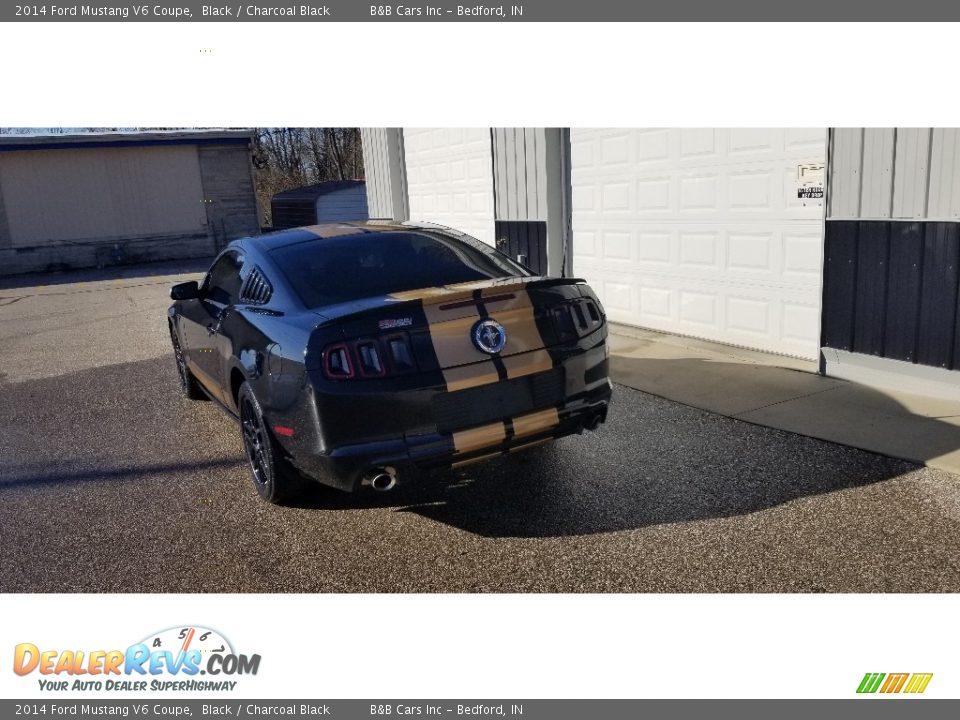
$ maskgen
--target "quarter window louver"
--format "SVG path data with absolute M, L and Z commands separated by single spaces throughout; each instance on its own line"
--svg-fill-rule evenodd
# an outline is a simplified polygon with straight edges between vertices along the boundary
M 241 294 L 241 300 L 246 303 L 255 304 L 263 304 L 269 301 L 272 293 L 272 288 L 260 269 L 255 267 L 251 271 L 244 284 Z

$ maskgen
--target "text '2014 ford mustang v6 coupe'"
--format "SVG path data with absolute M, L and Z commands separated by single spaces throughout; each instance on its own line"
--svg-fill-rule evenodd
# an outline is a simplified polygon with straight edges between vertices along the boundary
M 456 466 L 531 447 L 565 435 L 593 429 L 605 421 L 610 394 L 606 319 L 599 299 L 581 279 L 539 277 L 486 244 L 448 228 L 422 224 L 369 222 L 298 228 L 234 241 L 217 257 L 203 281 L 182 283 L 172 287 L 169 327 L 183 392 L 190 398 L 211 397 L 239 421 L 246 454 L 258 493 L 272 503 L 292 497 L 304 476 L 347 491 L 366 486 L 385 491 L 416 470 Z

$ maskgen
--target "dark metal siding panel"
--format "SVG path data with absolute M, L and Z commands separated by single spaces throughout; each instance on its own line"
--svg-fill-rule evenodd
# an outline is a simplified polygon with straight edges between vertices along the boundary
M 884 310 L 885 336 L 885 357 L 910 362 L 916 362 L 916 349 L 919 326 L 924 236 L 922 223 L 890 223 L 889 240 L 889 282 L 887 302 Z
M 286 201 L 272 201 L 272 209 L 273 229 L 277 230 L 293 228 L 317 224 L 316 204 L 315 200 L 308 198 L 302 198 Z
M 960 223 L 944 222 L 828 221 L 826 229 L 826 255 L 824 282 L 823 327 L 823 346 L 947 369 L 960 369 Z
M 960 260 L 960 226 L 952 223 L 927 223 L 924 246 L 923 283 L 921 297 L 920 328 L 917 352 L 917 361 L 923 364 L 946 368 L 952 367 L 957 315 L 958 268 Z
M 886 303 L 888 266 L 888 224 L 884 222 L 862 223 L 859 232 L 857 246 L 856 293 L 854 304 L 854 316 L 853 347 L 856 352 L 879 356 L 884 354 L 884 316 Z
M 957 303 L 955 309 L 955 315 L 956 317 L 954 329 L 953 356 L 952 354 L 953 360 L 951 365 L 951 369 L 956 370 L 960 370 L 960 287 L 958 287 Z
M 824 293 L 823 306 L 823 342 L 826 347 L 852 351 L 856 289 L 858 223 L 854 221 L 827 221 L 825 232 Z
M 546 275 L 548 271 L 546 225 L 546 221 L 496 221 L 495 228 L 498 249 L 514 259 L 521 254 L 527 257 L 527 266 L 536 273 Z

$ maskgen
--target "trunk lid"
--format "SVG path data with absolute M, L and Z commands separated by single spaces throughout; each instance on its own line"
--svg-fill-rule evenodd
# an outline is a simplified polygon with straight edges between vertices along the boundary
M 420 370 L 441 370 L 449 391 L 552 369 L 553 361 L 546 349 L 558 340 L 548 309 L 582 297 L 578 286 L 583 280 L 534 277 L 512 277 L 416 290 L 368 298 L 325 308 L 318 313 L 325 319 L 320 328 L 338 328 L 343 340 L 375 337 L 384 338 L 401 333 L 408 334 Z

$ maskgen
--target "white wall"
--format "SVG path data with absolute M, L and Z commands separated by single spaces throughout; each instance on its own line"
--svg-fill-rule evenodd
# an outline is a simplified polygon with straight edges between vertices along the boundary
M 404 142 L 409 199 L 410 219 L 437 223 L 452 227 L 490 244 L 495 245 L 492 157 L 490 128 L 459 129 L 439 128 L 404 128 Z

